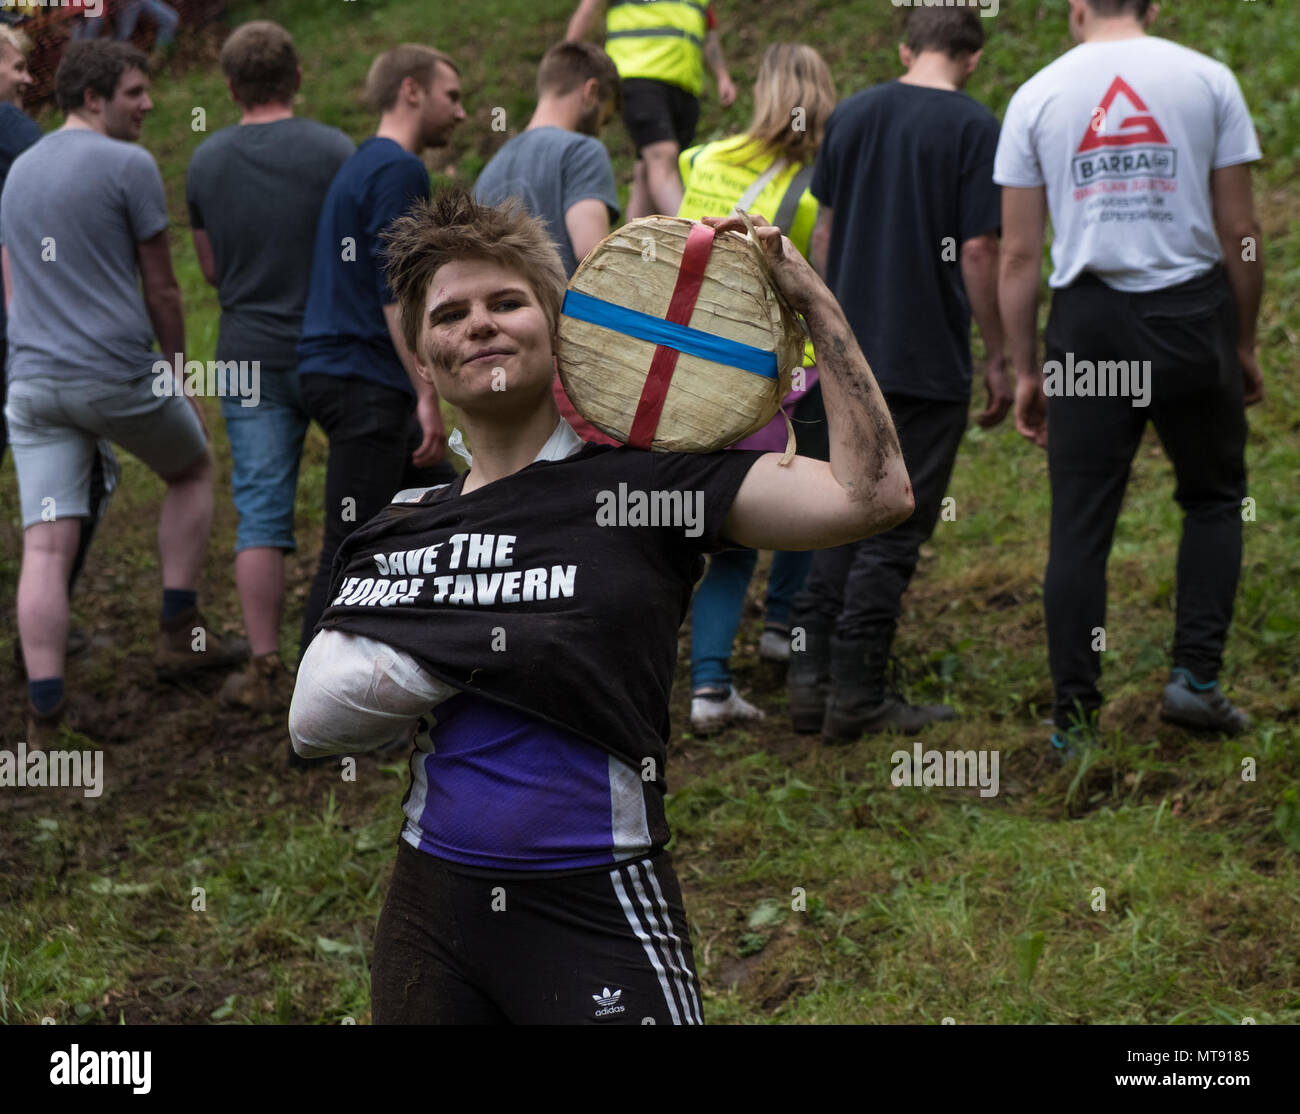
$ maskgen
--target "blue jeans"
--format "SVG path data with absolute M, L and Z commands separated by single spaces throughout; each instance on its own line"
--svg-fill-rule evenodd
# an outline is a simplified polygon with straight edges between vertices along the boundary
M 168 4 L 160 0 L 127 0 L 117 18 L 115 38 L 120 41 L 130 40 L 141 12 L 147 12 L 158 26 L 155 47 L 164 48 L 170 44 L 174 37 L 180 21 L 180 15 Z
M 233 498 L 238 517 L 235 552 L 254 547 L 265 547 L 291 551 L 297 548 L 294 535 L 294 511 L 301 453 L 310 419 L 304 408 L 296 368 L 260 373 L 258 402 L 253 406 L 243 406 L 245 400 L 231 395 L 221 398 L 221 408 L 231 449 Z
M 712 554 L 706 574 L 696 591 L 693 602 L 691 678 L 693 691 L 703 688 L 731 689 L 729 664 L 733 642 L 738 628 L 748 586 L 757 562 L 758 551 L 753 549 L 734 549 Z M 812 552 L 776 551 L 773 556 L 765 607 L 765 622 L 771 626 L 788 627 L 794 597 L 801 588 L 812 561 Z

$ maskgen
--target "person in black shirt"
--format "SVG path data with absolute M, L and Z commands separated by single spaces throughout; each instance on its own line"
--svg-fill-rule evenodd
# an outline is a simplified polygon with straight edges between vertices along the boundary
M 208 137 L 192 155 L 185 179 L 193 243 L 205 279 L 216 287 L 221 306 L 216 359 L 254 368 L 259 387 L 253 399 L 229 393 L 220 400 L 231 453 L 231 486 L 238 517 L 234 567 L 251 657 L 246 670 L 228 677 L 220 693 L 224 704 L 283 715 L 293 683 L 278 651 L 285 596 L 285 554 L 295 549 L 294 506 L 302 447 L 309 422 L 299 388 L 295 348 L 302 329 L 317 224 L 326 191 L 355 146 L 341 131 L 295 115 L 293 104 L 303 78 L 290 32 L 272 22 L 257 20 L 239 26 L 222 45 L 220 61 L 231 95 L 240 110 L 239 122 Z
M 406 493 L 340 545 L 325 613 L 299 669 L 289 725 L 294 746 L 303 757 L 376 748 L 406 734 L 418 744 L 398 864 L 376 937 L 372 990 L 375 1022 L 699 1022 L 701 1017 L 686 925 L 665 844 L 664 769 L 677 634 L 706 553 L 733 546 L 796 549 L 841 544 L 898 523 L 913 509 L 910 484 L 883 398 L 833 296 L 780 230 L 758 218 L 756 234 L 782 293 L 809 323 L 827 400 L 830 463 L 768 452 L 659 453 L 580 442 L 561 419 L 550 387 L 565 273 L 544 225 L 512 203 L 494 210 L 458 191 L 443 194 L 394 223 L 388 234 L 388 280 L 398 300 L 401 330 L 419 371 L 458 412 L 473 453 L 471 469 L 450 486 Z M 719 236 L 744 229 L 739 218 L 707 220 Z
M 911 14 L 900 56 L 908 72 L 902 79 L 856 93 L 838 106 L 828 124 L 810 188 L 821 206 L 812 244 L 814 260 L 841 304 L 889 405 L 915 491 L 917 513 L 899 528 L 858 543 L 816 554 L 803 592 L 796 597 L 789 682 L 791 716 L 797 732 L 822 732 L 825 742 L 852 742 L 864 733 L 894 729 L 909 734 L 954 714 L 947 705 L 913 707 L 886 682 L 886 671 L 904 593 L 937 521 L 967 418 L 971 388 L 970 322 L 973 313 L 985 343 L 988 404 L 977 420 L 985 428 L 999 423 L 1010 408 L 1011 396 L 996 299 L 1001 198 L 991 176 L 999 129 L 994 115 L 960 90 L 979 61 L 983 40 L 982 21 L 972 9 L 920 9 Z

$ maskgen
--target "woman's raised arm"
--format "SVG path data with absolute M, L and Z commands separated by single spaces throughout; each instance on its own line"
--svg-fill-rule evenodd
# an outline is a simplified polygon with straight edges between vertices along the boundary
M 897 436 L 886 405 L 865 358 L 836 299 L 809 264 L 777 228 L 757 216 L 751 220 L 781 292 L 809 324 L 827 413 L 830 450 L 830 464 L 797 456 L 786 467 L 779 464 L 780 454 L 765 454 L 746 475 L 728 514 L 723 534 L 730 540 L 753 548 L 785 550 L 819 549 L 847 543 L 896 526 L 911 514 L 915 503 Z M 743 222 L 736 218 L 706 220 L 719 231 L 744 231 Z

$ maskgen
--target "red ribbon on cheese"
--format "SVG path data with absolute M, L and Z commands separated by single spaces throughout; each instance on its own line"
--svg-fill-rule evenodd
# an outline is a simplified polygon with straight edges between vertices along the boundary
M 709 226 L 696 222 L 688 235 L 665 321 L 688 327 L 700 291 L 715 234 Z M 649 449 L 658 425 L 679 354 L 678 350 L 664 345 L 658 345 L 653 356 L 633 420 L 627 443 L 631 447 Z

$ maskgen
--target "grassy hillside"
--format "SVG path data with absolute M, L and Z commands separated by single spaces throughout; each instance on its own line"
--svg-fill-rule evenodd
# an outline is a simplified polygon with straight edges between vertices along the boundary
M 1154 713 L 1171 643 L 1177 513 L 1170 470 L 1152 433 L 1139 452 L 1111 561 L 1104 750 L 1060 771 L 1045 754 L 1043 719 L 1050 702 L 1040 592 L 1049 508 L 1045 458 L 1010 429 L 968 430 L 952 485 L 957 518 L 939 525 L 906 602 L 899 644 L 914 699 L 948 699 L 962 717 L 927 733 L 926 746 L 998 750 L 1001 793 L 891 787 L 888 740 L 828 750 L 785 729 L 782 681 L 757 665 L 757 589 L 738 640 L 738 684 L 770 713 L 762 729 L 702 741 L 687 733 L 685 653 L 674 700 L 670 817 L 710 1020 L 752 1022 L 1215 1022 L 1300 1020 L 1295 940 L 1300 937 L 1300 727 L 1299 402 L 1293 372 L 1300 322 L 1300 55 L 1300 14 L 1291 4 L 1169 1 L 1156 31 L 1226 61 L 1237 73 L 1267 156 L 1255 175 L 1269 277 L 1259 339 L 1268 400 L 1251 412 L 1248 462 L 1257 517 L 1246 525 L 1245 561 L 1224 681 L 1259 727 L 1234 743 L 1193 738 L 1160 724 Z M 158 582 L 154 535 L 161 484 L 133 459 L 124 459 L 125 477 L 74 604 L 75 621 L 110 642 L 71 667 L 70 684 L 96 705 L 107 752 L 105 792 L 96 800 L 66 790 L 0 794 L 0 1021 L 366 1021 L 369 949 L 393 854 L 406 769 L 363 760 L 352 783 L 324 770 L 302 778 L 285 771 L 283 725 L 215 713 L 211 686 L 184 691 L 156 686 L 149 669 Z M 301 111 L 363 138 L 374 123 L 356 97 L 372 55 L 399 40 L 430 42 L 459 60 L 470 118 L 430 166 L 439 179 L 470 181 L 506 136 L 491 129 L 492 109 L 504 106 L 511 133 L 527 122 L 537 61 L 565 27 L 571 0 L 483 0 L 468 6 L 413 0 L 270 0 L 233 8 L 228 18 L 273 17 L 294 31 L 305 66 Z M 743 128 L 756 66 L 767 43 L 784 37 L 814 44 L 831 63 L 841 95 L 896 75 L 899 10 L 879 0 L 805 0 L 786 4 L 718 3 L 725 50 L 742 98 L 725 112 L 706 88 L 701 139 Z M 236 119 L 213 60 L 222 32 L 214 27 L 183 47 L 142 136 L 165 174 L 193 358 L 212 357 L 218 307 L 200 275 L 187 232 L 182 184 L 200 107 L 209 132 Z M 1000 114 L 1018 83 L 1070 46 L 1062 2 L 1004 0 L 969 91 Z M 320 536 L 325 441 L 313 429 L 302 473 L 284 652 L 291 655 Z M 215 400 L 208 406 L 222 472 L 204 604 L 214 619 L 236 626 L 228 452 Z M 13 600 L 21 533 L 12 462 L 0 468 L 0 597 Z M 607 136 L 621 182 L 630 178 L 631 148 L 618 125 Z M 19 677 L 1 677 L 8 741 L 23 694 Z M 0 659 L 10 652 L 12 607 L 0 621 Z

